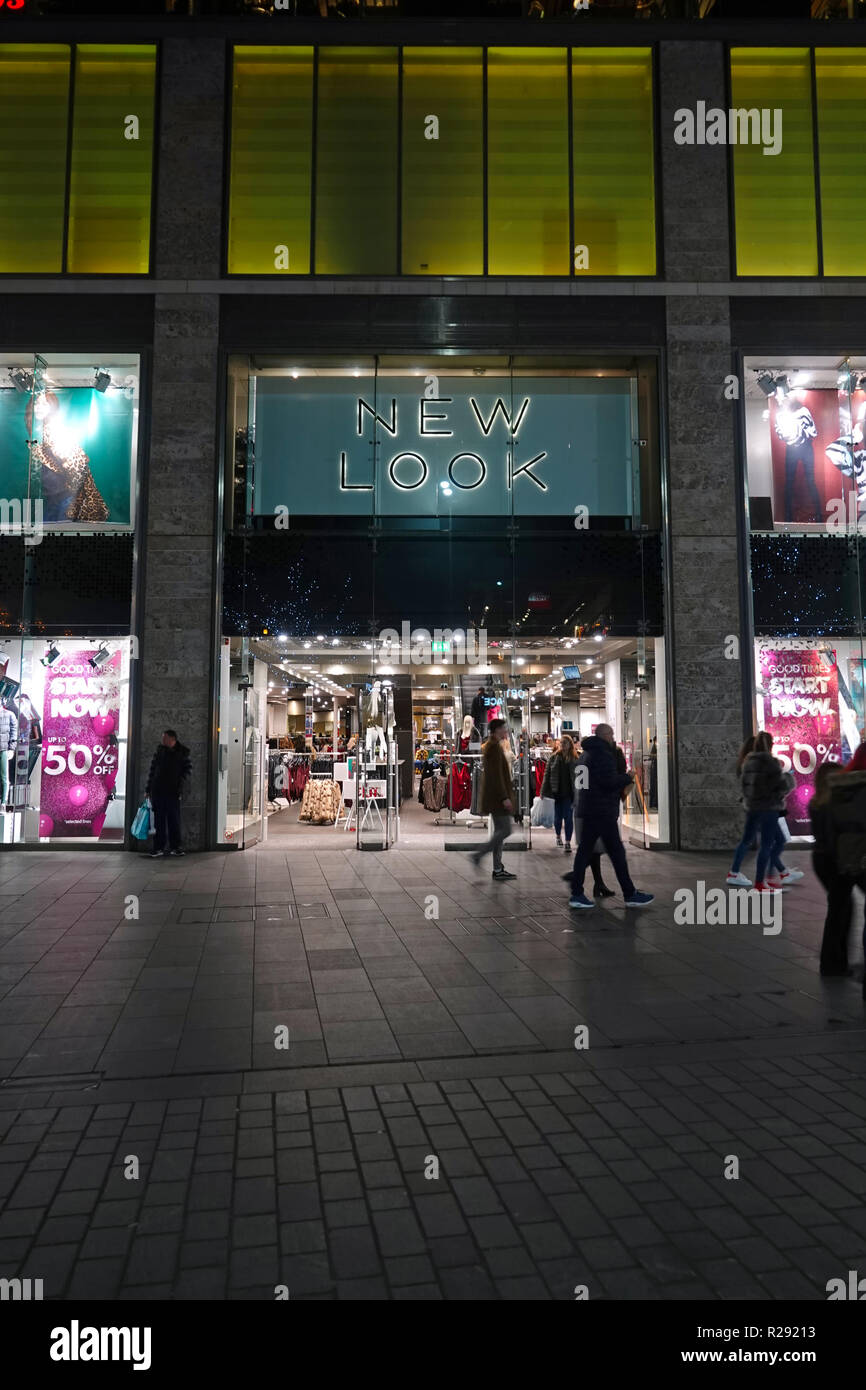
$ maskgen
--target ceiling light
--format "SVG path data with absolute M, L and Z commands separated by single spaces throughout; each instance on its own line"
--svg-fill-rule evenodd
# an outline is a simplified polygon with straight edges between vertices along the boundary
M 322 643 L 325 639 L 324 635 L 317 635 L 315 640 Z
M 280 634 L 277 640 L 280 642 L 285 642 L 289 639 L 286 634 Z
M 598 633 L 594 637 L 595 642 L 603 642 L 603 634 Z
M 305 641 L 303 645 L 305 649 L 309 649 L 310 648 L 312 644 L 308 639 L 307 641 Z

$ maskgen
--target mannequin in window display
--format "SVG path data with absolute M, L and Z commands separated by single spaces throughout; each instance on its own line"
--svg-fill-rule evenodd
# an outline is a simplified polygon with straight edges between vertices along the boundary
M 18 698 L 18 758 L 22 769 L 18 775 L 18 780 L 29 784 L 35 766 L 39 758 L 42 745 L 41 717 L 27 694 L 21 694 Z M 26 767 L 23 763 L 26 755 Z
M 10 785 L 9 766 L 9 758 L 16 748 L 18 733 L 18 720 L 15 714 L 4 702 L 0 706 L 0 815 L 4 814 L 10 801 L 9 790 Z
M 783 519 L 787 522 L 793 522 L 794 493 L 799 463 L 802 463 L 804 479 L 809 498 L 812 520 L 816 522 L 823 520 L 820 499 L 815 479 L 814 440 L 818 432 L 812 413 L 802 399 L 802 393 L 794 392 L 791 397 L 783 402 L 776 411 L 775 424 L 776 432 L 785 444 L 785 478 Z
M 481 734 L 471 715 L 464 716 L 459 743 L 459 751 L 464 752 L 480 748 L 481 742 Z
M 831 443 L 825 450 L 826 457 L 842 475 L 851 479 L 857 495 L 857 521 L 866 518 L 866 443 L 864 443 L 864 421 L 862 416 L 850 433 L 845 433 Z
M 387 758 L 387 745 L 385 739 L 384 719 L 386 698 L 379 680 L 372 682 L 371 690 L 361 695 L 361 710 L 365 735 L 365 754 L 368 762 L 372 761 L 385 762 Z M 393 732 L 393 718 L 389 724 L 389 739 Z
M 88 457 L 70 430 L 60 419 L 58 398 L 52 391 L 42 391 L 28 404 L 25 419 L 29 437 L 34 434 L 34 419 L 38 430 L 41 424 L 41 441 L 30 445 L 30 470 L 40 472 L 44 523 L 56 523 L 65 521 L 86 522 L 101 522 L 109 519 L 109 509 L 94 482 Z

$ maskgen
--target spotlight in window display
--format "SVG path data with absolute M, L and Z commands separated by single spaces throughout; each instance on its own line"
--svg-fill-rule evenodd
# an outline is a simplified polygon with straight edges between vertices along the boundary
M 104 643 L 100 643 L 99 649 L 92 657 L 88 658 L 88 663 L 93 670 L 97 670 L 110 659 L 111 653 Z
M 49 667 L 60 657 L 60 651 L 53 642 L 49 646 L 44 657 L 41 660 L 41 664 L 45 667 Z

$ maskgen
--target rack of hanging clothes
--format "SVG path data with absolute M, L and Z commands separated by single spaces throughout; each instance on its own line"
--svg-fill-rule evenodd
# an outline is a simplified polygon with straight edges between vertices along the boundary
M 481 754 L 477 752 L 457 751 L 447 754 L 440 779 L 442 784 L 441 802 L 437 807 L 436 824 L 454 824 L 458 822 L 470 826 L 485 825 L 487 820 L 479 812 L 482 762 Z
M 301 800 L 310 772 L 310 754 L 296 752 L 292 750 L 271 750 L 268 754 L 268 801 L 276 803 L 280 798 L 292 803 Z

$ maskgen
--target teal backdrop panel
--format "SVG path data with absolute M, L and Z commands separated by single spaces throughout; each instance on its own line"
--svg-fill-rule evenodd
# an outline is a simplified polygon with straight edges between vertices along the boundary
M 130 527 L 132 516 L 132 456 L 134 415 L 131 391 L 111 389 L 103 393 L 91 388 L 57 388 L 52 391 L 52 407 L 41 419 L 38 396 L 32 434 L 28 432 L 30 396 L 11 389 L 0 390 L 0 496 L 7 499 L 43 499 L 43 524 L 67 528 Z M 104 507 L 95 501 L 99 516 L 91 521 L 68 521 L 65 501 L 80 490 L 87 468 Z M 36 440 L 55 462 L 63 485 L 52 489 L 45 484 L 39 450 L 34 450 L 33 477 L 28 491 L 28 438 Z M 90 505 L 94 505 L 92 488 L 84 489 Z
M 314 379 L 257 378 L 255 413 L 255 513 L 272 516 L 283 506 L 292 514 L 468 517 L 509 515 L 574 517 L 576 507 L 587 507 L 590 516 L 630 517 L 632 513 L 633 462 L 632 385 L 628 378 L 593 379 L 561 377 L 439 378 L 439 399 L 426 399 L 422 379 L 379 375 L 375 396 L 370 381 L 358 382 L 355 390 Z

